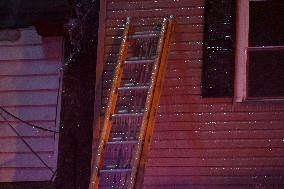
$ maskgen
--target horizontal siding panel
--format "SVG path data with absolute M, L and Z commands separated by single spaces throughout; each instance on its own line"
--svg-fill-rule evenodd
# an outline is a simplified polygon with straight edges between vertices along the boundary
M 156 140 L 181 140 L 185 139 L 198 140 L 202 140 L 207 139 L 205 140 L 214 139 L 232 139 L 230 140 L 237 139 L 282 139 L 284 134 L 284 130 L 276 130 L 272 131 L 268 130 L 263 131 L 263 130 L 230 130 L 226 131 L 170 131 L 172 132 L 164 131 L 160 131 L 155 133 L 153 139 Z M 284 145 L 283 147 L 284 142 L 280 143 L 284 151 Z M 198 141 L 195 142 L 198 143 Z
M 167 71 L 165 81 L 168 78 L 178 78 L 176 79 L 180 78 L 180 79 L 184 77 L 200 77 L 201 75 L 201 69 L 196 68 L 188 69 L 169 69 L 171 68 L 167 69 Z
M 241 184 L 217 184 L 173 184 L 171 185 L 167 184 L 163 184 L 149 185 L 145 184 L 144 186 L 143 184 L 143 189 L 186 189 L 241 189 L 246 189 L 259 188 L 259 185 L 261 184 L 245 184 L 247 185 Z M 262 187 L 261 189 L 270 189 L 271 187 L 274 189 L 282 189 L 283 185 L 274 185 L 266 184 L 265 187 L 263 183 L 262 185 L 261 183 Z M 105 185 L 99 187 L 102 189 L 106 189 L 111 188 L 112 185 L 110 184 L 109 185 Z
M 177 95 L 172 97 L 164 96 L 162 96 L 160 102 L 160 104 L 173 104 L 169 102 L 171 102 L 171 100 L 176 104 L 186 104 L 190 105 L 191 104 L 205 104 L 209 103 L 214 104 L 230 102 L 233 100 L 229 98 L 224 98 L 212 99 L 210 98 L 204 99 L 199 95 Z
M 167 96 L 163 96 L 163 95 L 161 96 L 160 105 L 168 105 L 173 103 L 178 104 L 189 104 L 187 105 L 194 104 L 205 104 L 209 103 L 214 104 L 230 102 L 233 100 L 229 98 L 223 98 L 213 99 L 207 98 L 209 99 L 203 99 L 198 95 L 185 95 Z M 103 105 L 107 103 L 107 98 L 104 98 L 103 97 L 102 102 Z M 179 121 L 182 121 L 181 118 L 180 116 Z M 184 120 L 187 121 L 188 119 Z M 265 119 L 264 116 L 263 119 Z M 216 119 L 215 121 L 217 121 Z M 184 119 L 184 116 L 183 117 Z
M 162 21 L 164 18 L 164 16 L 157 16 L 153 17 L 150 15 L 142 17 L 144 19 L 138 18 L 131 18 L 135 26 L 148 26 L 159 25 Z M 175 22 L 180 25 L 191 24 L 203 24 L 204 22 L 204 16 L 202 15 L 186 16 L 182 16 L 174 15 L 175 17 Z M 125 23 L 125 18 L 117 18 L 113 17 L 115 18 L 108 18 L 106 23 L 106 27 L 124 27 Z
M 267 157 L 269 158 L 261 157 L 246 157 L 242 158 L 238 157 L 224 158 L 225 157 L 215 158 L 207 158 L 209 157 L 201 158 L 187 158 L 189 157 L 181 158 L 168 158 L 162 157 L 164 158 L 149 158 L 148 162 L 147 163 L 148 167 L 188 167 L 192 166 L 201 167 L 283 167 L 284 165 L 284 157 Z
M 0 77 L 0 91 L 13 90 L 29 90 L 36 89 L 34 90 L 41 89 L 58 89 L 59 87 L 59 79 L 58 74 L 54 75 L 43 75 L 27 77 Z
M 257 105 L 259 106 L 251 105 L 242 105 L 224 104 L 220 103 L 218 104 L 179 104 L 161 105 L 159 109 L 160 114 L 161 113 L 176 113 L 180 112 L 183 113 L 190 112 L 194 113 L 219 112 L 227 113 L 234 112 L 247 112 L 251 114 L 255 112 L 268 112 L 283 111 L 283 108 L 284 109 L 282 105 L 276 106 L 269 106 Z M 190 86 L 186 86 L 178 87 L 180 86 L 172 87 L 166 87 L 165 84 L 168 80 L 165 80 L 164 87 L 162 93 L 163 96 L 172 95 L 192 94 L 196 94 L 195 91 L 201 92 L 199 91 L 199 87 L 197 91 L 197 87 L 190 88 Z M 185 92 L 183 93 L 179 90 L 184 90 Z
M 233 158 L 256 157 L 283 157 L 284 155 L 284 149 L 278 148 L 257 148 L 235 149 L 174 149 L 168 148 L 170 149 L 156 149 L 152 151 L 151 152 L 149 156 L 151 158 L 162 158 L 160 157 L 167 158 L 230 158 L 235 157 Z
M 162 114 L 169 113 L 189 113 L 187 112 L 194 113 L 199 113 L 218 112 L 231 112 L 232 108 L 232 106 L 228 104 L 213 104 L 215 105 L 207 104 L 170 104 L 168 105 L 160 105 L 158 112 Z M 169 89 L 173 89 L 171 91 L 164 87 L 163 90 L 163 94 L 168 95 L 166 94 L 173 95 L 184 95 L 188 93 L 189 94 L 197 94 L 193 92 L 196 91 L 196 86 L 195 88 L 191 88 L 188 86 L 185 86 L 181 87 L 173 87 Z M 197 91 L 199 95 L 200 93 L 200 89 L 199 87 Z M 178 91 L 186 91 L 183 93 Z
M 0 169 L 0 182 L 15 181 L 15 180 L 19 182 L 24 181 L 24 182 L 31 181 L 47 181 L 51 178 L 52 174 L 52 173 L 49 169 L 45 168 L 29 168 L 23 169 L 25 168 L 19 169 L 12 168 L 10 169 Z
M 280 121 L 284 121 L 284 112 L 264 112 L 246 113 L 242 112 L 218 113 L 184 113 L 180 112 L 182 113 L 178 113 L 172 114 L 174 113 L 160 114 L 157 118 L 157 122 L 178 121 L 194 121 L 192 122 L 201 121 L 199 122 L 206 121 L 213 121 L 211 122 L 217 121 L 221 121 L 225 120 L 229 122 L 230 121 L 242 120 L 243 121 L 248 120 L 246 121 L 257 120 L 267 120 L 267 115 L 271 121 L 275 121 L 276 120 Z M 175 101 L 176 99 L 171 98 L 172 101 Z
M 201 68 L 201 65 L 202 59 L 194 59 L 190 57 L 188 58 L 189 59 L 176 61 L 172 60 L 168 60 L 168 66 L 170 67 L 175 65 L 173 64 L 183 64 L 179 67 L 189 66 L 191 67 L 189 68 Z M 180 66 L 176 66 L 178 67 Z
M 107 18 L 126 18 L 127 16 L 137 18 L 146 17 L 167 16 L 171 15 L 182 16 L 191 16 L 202 15 L 204 10 L 203 11 L 203 7 L 197 8 L 199 7 L 187 7 L 181 8 L 177 7 L 176 9 L 166 8 L 157 10 L 153 9 L 139 10 L 125 10 L 111 11 L 107 12 Z
M 221 138 L 216 140 L 211 140 L 210 141 L 211 137 L 206 138 L 200 141 L 194 140 L 197 137 L 190 137 L 186 140 L 180 140 L 176 139 L 175 141 L 167 140 L 154 140 L 152 143 L 151 147 L 153 150 L 158 149 L 164 149 L 173 148 L 180 149 L 178 148 L 185 149 L 185 148 L 192 149 L 209 149 L 224 148 L 224 149 L 235 148 L 284 148 L 284 142 L 282 138 L 278 139 L 273 139 L 274 137 L 277 138 L 277 136 L 273 136 L 273 138 L 269 139 L 259 138 L 261 139 L 255 139 L 254 134 L 252 134 L 252 139 L 245 139 L 241 138 L 241 139 L 232 140 L 232 138 L 229 139 L 225 139 Z M 158 131 L 156 135 L 160 133 Z M 277 129 L 276 131 L 273 132 L 277 132 Z
M 42 136 L 44 137 L 49 136 L 53 136 L 53 133 L 44 131 L 30 126 L 20 122 L 9 122 L 9 124 L 13 126 L 21 136 L 26 137 L 30 137 L 34 136 L 38 138 L 38 137 Z M 4 136 L 7 137 L 16 136 L 15 132 L 11 129 L 7 122 L 0 122 L 0 138 Z M 55 121 L 47 122 L 46 123 L 42 122 L 33 122 L 33 124 L 35 124 L 44 128 L 52 130 L 55 130 Z
M 1 143 L 0 144 L 0 155 L 1 157 L 1 153 L 16 153 L 31 152 L 31 151 L 20 138 L 16 137 L 6 137 L 4 138 L 0 136 Z M 24 137 L 24 140 L 31 146 L 34 151 L 39 152 L 53 152 L 54 148 L 54 138 L 53 136 L 47 137 L 41 137 L 43 136 L 36 138 L 38 137 L 32 136 L 34 137 Z
M 162 95 L 168 96 L 173 95 L 183 95 L 196 94 L 200 94 L 200 88 L 198 87 L 187 85 L 188 86 L 176 87 L 164 86 L 162 91 Z M 179 108 L 172 109 L 172 107 L 168 106 L 164 107 L 164 105 L 160 110 L 161 113 L 170 112 L 176 112 L 180 110 L 181 108 L 177 109 Z M 107 97 L 109 95 L 109 91 L 105 90 L 104 90 L 102 95 L 104 96 L 102 97 Z M 183 110 L 182 110 L 183 112 L 185 111 Z
M 18 117 L 24 120 L 55 120 L 56 114 L 56 107 L 43 107 L 45 108 L 37 107 L 27 107 L 25 108 L 6 108 L 7 112 L 8 111 L 17 117 Z M 16 119 L 8 115 L 6 116 L 7 120 L 14 120 Z M 5 113 L 4 115 L 6 115 Z
M 48 73 L 49 74 L 53 74 L 57 73 L 58 74 L 60 67 L 60 61 L 56 59 L 50 59 L 46 60 L 37 60 L 33 61 L 27 60 L 17 61 L 19 60 L 13 61 L 0 62 L 0 75 L 23 75 L 40 74 L 44 74 Z
M 256 176 L 254 175 L 261 176 L 280 176 L 284 170 L 284 167 L 274 167 L 276 168 L 262 167 L 247 168 L 245 167 L 217 167 L 219 168 L 213 167 L 196 167 L 192 166 L 194 167 L 178 167 L 174 169 L 174 172 L 171 171 L 171 167 L 149 167 L 146 174 L 149 176 L 208 176 L 212 175 L 219 176 Z
M 203 34 L 201 33 L 176 33 L 178 34 L 173 34 L 172 38 L 172 42 L 183 42 L 194 41 L 192 42 L 196 41 L 194 42 L 199 41 L 203 41 Z
M 191 77 L 201 77 L 201 69 L 193 68 L 191 69 L 167 69 L 166 78 L 170 77 L 173 78 Z
M 173 189 L 171 188 L 178 189 L 189 189 L 187 188 L 194 189 L 241 189 L 250 189 L 259 187 L 260 184 L 254 183 L 250 184 L 245 184 L 247 185 L 241 184 L 181 184 L 165 185 L 161 184 L 157 185 L 146 185 L 148 184 L 143 185 L 143 189 L 155 189 L 159 188 L 164 189 Z M 274 189 L 282 189 L 283 186 L 281 185 L 276 185 L 268 184 L 264 186 L 263 187 L 264 183 L 262 188 L 265 189 L 270 189 L 271 187 Z
M 168 58 L 169 62 L 171 60 L 175 60 L 175 61 L 187 59 L 189 58 L 194 59 L 202 59 L 202 53 L 204 52 L 200 51 L 179 51 L 175 52 L 169 53 Z
M 186 70 L 187 69 L 172 69 L 168 68 L 165 77 L 165 81 L 169 78 L 175 78 L 180 80 L 185 77 L 200 77 L 201 73 L 201 69 L 199 69 L 195 68 Z M 108 81 L 106 82 L 112 83 L 113 72 L 105 72 L 103 76 L 104 82 Z M 179 73 L 179 75 L 176 74 Z
M 16 156 L 10 153 L 3 153 L 1 154 L 0 163 L 0 169 L 10 168 L 29 168 L 27 167 L 34 168 L 45 167 L 41 161 L 35 155 L 31 153 L 23 153 Z M 51 167 L 53 167 L 54 162 L 54 158 L 53 154 L 43 153 L 41 154 L 40 155 L 41 159 L 48 165 Z
M 167 67 L 172 68 L 178 67 L 180 68 L 184 67 L 183 68 L 187 67 L 192 68 L 201 68 L 201 65 L 202 59 L 198 59 L 188 58 L 189 59 L 176 61 L 172 60 L 168 60 L 168 62 Z M 113 69 L 116 64 L 116 61 L 109 61 L 108 59 L 108 55 L 106 58 L 106 65 L 105 63 L 106 68 L 109 67 L 113 67 L 112 69 Z M 111 70 L 111 69 L 105 69 L 107 70 Z
M 177 61 L 180 60 L 189 59 L 187 58 L 196 59 L 201 59 L 202 57 L 202 51 L 175 51 L 177 52 L 173 52 L 169 53 L 168 57 L 169 61 L 173 60 Z M 112 62 L 116 62 L 118 58 L 118 54 L 107 54 L 106 57 L 107 55 L 107 60 Z
M 284 104 L 280 103 L 276 103 L 266 102 L 267 103 L 263 102 L 265 103 L 237 103 L 233 105 L 233 111 L 238 112 L 251 111 L 251 113 L 261 111 L 266 112 L 271 111 L 275 111 L 275 112 L 279 111 L 283 111 L 284 109 Z
M 205 104 L 210 103 L 214 104 L 230 102 L 233 100 L 229 98 L 225 98 L 211 99 L 210 98 L 204 99 L 199 95 L 177 95 L 175 96 L 169 96 L 171 97 L 166 96 L 162 96 L 160 102 L 161 106 L 163 104 L 173 104 L 171 103 L 178 104 L 189 104 L 187 105 L 194 104 Z
M 176 43 L 172 43 L 170 49 L 171 47 L 171 52 L 182 51 L 189 51 L 198 50 L 202 50 L 202 42 L 180 42 Z M 105 48 L 105 53 L 106 55 L 115 53 L 118 54 L 120 46 L 118 45 L 120 44 L 116 44 L 112 45 L 106 45 Z M 178 66 L 183 66 L 183 64 L 175 64 Z
M 148 9 L 159 8 L 159 9 L 163 8 L 174 7 L 186 7 L 199 6 L 203 6 L 204 4 L 205 3 L 201 0 L 181 0 L 177 1 L 167 0 L 163 0 L 163 2 L 162 3 L 158 1 L 131 1 L 127 3 L 123 2 L 118 2 L 108 1 L 107 4 L 107 10 L 131 10 L 136 9 L 134 10 Z
M 31 59 L 32 60 L 38 59 L 53 58 L 60 58 L 62 54 L 62 47 L 58 45 L 56 45 L 52 43 L 48 43 L 43 45 L 25 46 L 19 46 L 1 47 L 0 45 L 0 60 L 27 60 Z
M 174 124 L 166 122 L 161 123 L 157 124 L 156 131 L 169 131 L 167 132 L 174 131 L 193 131 L 197 130 L 202 131 L 217 131 L 221 130 L 225 131 L 234 130 L 270 130 L 283 129 L 284 127 L 283 121 L 271 121 L 267 120 L 257 121 L 244 121 L 240 120 L 242 121 L 236 121 L 224 122 L 226 121 L 214 122 L 211 121 L 207 122 L 190 122 L 190 123 L 185 121 L 183 122 L 178 122 L 178 124 Z
M 31 105 L 35 105 L 33 106 L 40 105 L 55 105 L 57 102 L 58 93 L 58 89 L 53 89 L 55 90 L 49 90 L 35 91 L 31 90 L 27 91 L 5 91 L 7 92 L 0 91 L 0 100 L 1 98 L 0 105 L 3 106 L 20 106 L 27 105 L 25 106 Z
M 171 77 L 169 76 L 165 78 L 163 84 L 162 95 L 167 96 L 175 94 L 200 94 L 200 81 L 198 77 L 193 77 L 183 76 Z M 104 83 L 103 84 L 103 88 L 106 89 L 110 88 L 113 81 L 112 82 L 111 77 L 112 73 L 107 73 L 109 74 L 105 74 L 103 78 L 105 79 Z M 107 77 L 109 78 L 107 81 Z M 176 90 L 176 92 L 174 91 L 172 90 Z
M 201 183 L 205 185 L 218 185 L 216 184 L 223 185 L 230 185 L 232 184 L 237 185 L 239 184 L 241 189 L 241 185 L 246 185 L 248 184 L 257 186 L 258 184 L 265 185 L 269 184 L 273 184 L 277 186 L 279 184 L 284 185 L 284 178 L 279 176 L 256 176 L 258 177 L 250 176 L 252 177 L 244 176 L 215 176 L 211 175 L 207 176 L 189 176 L 183 175 L 185 176 L 166 176 L 162 177 L 158 176 L 145 176 L 144 181 L 146 185 L 154 184 L 161 185 L 159 184 L 166 185 L 175 185 L 175 183 L 184 184 L 189 184 L 187 185 L 194 184 L 199 184 Z
M 172 77 L 173 78 L 181 78 L 181 76 L 185 76 L 190 77 L 199 76 L 199 77 L 194 78 L 196 79 L 200 81 L 202 81 L 201 80 L 199 73 L 198 74 L 194 73 L 195 70 L 200 69 L 201 69 L 201 65 L 199 59 L 190 59 L 185 61 L 181 60 L 176 61 L 172 60 L 169 60 L 167 66 L 167 71 L 169 72 L 173 72 L 177 73 L 182 72 L 182 74 L 180 73 L 179 75 L 175 74 L 176 75 L 166 73 L 165 78 L 165 82 L 168 78 Z M 116 61 L 112 61 L 112 62 L 107 63 L 104 68 L 104 74 L 107 80 L 108 79 L 114 79 L 109 76 L 109 78 L 107 78 L 107 74 L 111 75 L 114 71 L 116 65 Z M 182 63 L 184 64 L 177 64 L 177 62 Z
M 174 35 L 176 35 L 184 33 L 194 33 L 203 32 L 204 26 L 203 24 L 190 24 L 184 25 L 182 24 L 178 24 L 174 29 Z M 121 27 L 117 26 L 119 27 L 107 27 L 105 32 L 107 36 L 121 36 L 123 35 L 124 27 L 120 26 Z M 142 25 L 144 26 L 139 26 L 135 27 L 135 32 L 142 31 L 149 31 L 156 30 L 156 26 L 152 25 L 147 25 L 149 26 Z
M 179 33 L 179 35 L 175 34 L 174 36 L 173 34 L 172 42 L 202 42 L 203 38 L 203 34 L 197 33 L 188 33 L 190 34 L 184 33 Z M 105 40 L 105 45 L 109 45 L 113 44 L 118 45 L 121 43 L 121 36 L 113 36 L 111 37 L 106 37 Z
M 171 45 L 171 49 L 173 50 L 188 51 L 196 49 L 197 50 L 201 50 L 203 47 L 203 43 L 201 42 L 190 42 L 186 41 L 188 42 L 184 42 L 172 43 Z
M 172 88 L 176 88 L 178 90 L 186 89 L 185 92 L 185 94 L 196 94 L 196 91 L 201 91 L 199 90 L 201 86 L 200 80 L 196 75 L 200 74 L 199 73 L 199 70 L 196 70 L 195 76 L 186 76 L 191 74 L 186 74 L 178 76 L 173 76 L 173 74 L 167 74 L 166 78 L 164 79 L 163 86 L 163 90 L 162 94 L 166 96 L 168 96 L 170 95 L 166 93 L 172 91 Z M 113 76 L 113 73 L 109 72 L 103 75 L 103 80 L 104 78 L 103 85 L 103 89 L 106 90 L 110 88 L 113 82 L 114 81 L 110 78 Z M 194 72 L 194 70 L 191 71 Z M 188 87 L 188 89 L 185 88 Z M 197 93 L 200 94 L 200 93 L 201 92 Z

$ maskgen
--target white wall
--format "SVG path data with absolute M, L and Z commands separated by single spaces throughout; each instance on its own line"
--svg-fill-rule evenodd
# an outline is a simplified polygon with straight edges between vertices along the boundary
M 15 41 L 3 41 L 3 36 L 1 37 L 0 46 L 0 105 L 13 114 L 31 123 L 42 126 L 49 129 L 58 130 L 59 109 L 58 102 L 58 91 L 60 87 L 60 68 L 62 64 L 63 54 L 63 37 L 51 37 L 43 38 L 37 34 L 34 28 L 30 27 L 25 29 L 18 30 L 20 37 Z M 0 182 L 33 181 L 40 181 L 49 180 L 53 173 L 47 168 L 39 160 L 29 149 L 2 118 L 0 116 Z M 9 122 L 24 138 L 48 165 L 56 170 L 58 136 L 52 133 L 34 129 L 5 114 L 4 115 L 8 118 Z

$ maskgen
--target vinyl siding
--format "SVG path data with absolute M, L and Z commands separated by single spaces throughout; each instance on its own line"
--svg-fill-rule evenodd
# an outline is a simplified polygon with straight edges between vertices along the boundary
M 0 105 L 16 116 L 33 124 L 38 125 L 53 130 L 58 130 L 58 118 L 59 106 L 58 106 L 60 82 L 59 82 L 63 51 L 63 39 L 60 37 L 53 37 L 43 38 L 37 34 L 34 28 L 30 27 L 31 28 L 19 29 L 20 37 L 17 41 L 0 41 Z M 52 133 L 32 128 L 4 113 L 8 121 L 0 119 L 0 182 L 38 181 L 44 181 L 49 180 L 52 174 L 50 170 L 43 165 L 43 164 L 30 150 L 8 125 L 9 122 L 20 134 L 26 141 L 40 156 L 51 168 L 56 169 L 58 136 Z
M 138 26 L 138 30 L 143 30 L 161 22 L 162 18 L 174 14 L 176 23 L 168 61 L 168 65 L 165 79 L 150 152 L 146 170 L 143 188 L 148 189 L 231 189 L 240 188 L 244 189 L 259 188 L 279 188 L 284 187 L 284 104 L 275 102 L 251 102 L 235 103 L 232 98 L 201 98 L 201 82 L 204 15 L 204 0 L 199 0 L 112 0 L 100 1 L 105 4 L 104 33 L 99 37 L 104 38 L 104 68 L 102 79 L 102 113 L 105 108 L 107 100 L 107 89 L 111 86 L 112 76 L 122 34 L 125 17 L 130 16 Z

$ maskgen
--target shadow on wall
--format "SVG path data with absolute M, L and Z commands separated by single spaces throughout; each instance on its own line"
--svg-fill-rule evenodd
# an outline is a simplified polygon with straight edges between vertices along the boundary
M 44 188 L 47 184 L 47 182 L 18 182 L 14 183 L 0 183 L 0 188 L 3 189 L 44 189 Z
M 33 27 L 23 29 L 11 30 L 11 36 L 8 32 L 0 33 L 0 106 L 10 112 L 14 115 L 33 124 L 41 126 L 48 129 L 55 130 L 59 83 L 59 71 L 62 59 L 62 38 L 43 38 L 37 34 Z M 32 148 L 36 152 L 40 152 L 39 155 L 51 168 L 56 167 L 57 151 L 57 142 L 54 134 L 33 128 L 0 111 L 8 121 L 0 116 L 0 188 L 6 189 L 13 188 L 29 189 L 36 188 L 42 188 L 51 177 L 52 173 L 31 151 L 11 127 L 12 126 L 25 140 Z M 2 36 L 7 33 L 8 39 Z

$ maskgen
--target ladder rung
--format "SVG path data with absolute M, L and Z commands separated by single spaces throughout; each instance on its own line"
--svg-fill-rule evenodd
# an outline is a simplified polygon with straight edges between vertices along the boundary
M 144 32 L 136 32 L 128 37 L 131 39 L 143 38 L 154 37 L 159 37 L 160 35 L 160 31 L 148 31 Z
M 123 63 L 128 64 L 143 64 L 152 63 L 156 60 L 154 59 L 140 59 L 136 58 L 138 59 L 133 59 L 125 60 L 125 62 Z
M 128 110 L 126 109 L 121 109 L 117 110 L 117 113 L 128 113 Z
M 144 115 L 144 113 L 124 113 L 120 114 L 113 114 L 112 117 L 139 117 Z
M 128 90 L 142 90 L 149 89 L 149 86 L 145 85 L 143 86 L 127 86 L 119 87 L 118 89 L 119 91 Z
M 133 33 L 136 34 L 140 34 L 138 35 L 145 34 L 156 34 L 160 35 L 161 31 L 157 30 L 158 31 L 138 31 Z
M 133 170 L 128 168 L 129 169 L 115 168 L 113 169 L 101 169 L 100 172 L 103 173 L 110 173 L 125 172 L 130 172 Z
M 106 143 L 111 145 L 112 144 L 134 144 L 138 143 L 138 140 L 123 140 L 121 141 L 109 141 Z

